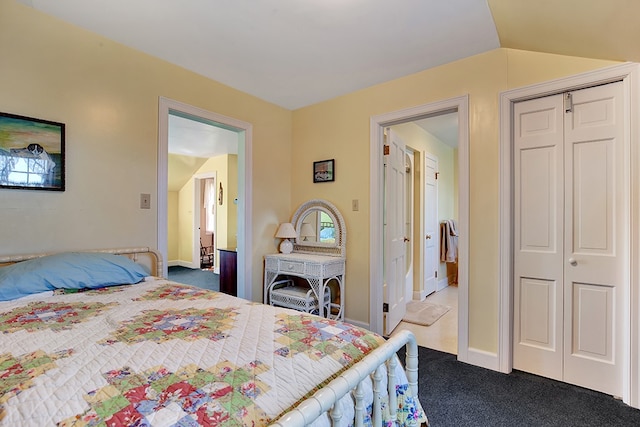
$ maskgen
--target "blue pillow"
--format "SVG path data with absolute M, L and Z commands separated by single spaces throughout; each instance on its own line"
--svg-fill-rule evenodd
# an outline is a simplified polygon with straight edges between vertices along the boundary
M 0 301 L 8 301 L 28 295 L 62 288 L 69 289 L 97 288 L 114 285 L 138 283 L 150 274 L 141 266 L 125 256 L 104 253 L 61 253 L 33 259 L 21 262 L 0 268 Z

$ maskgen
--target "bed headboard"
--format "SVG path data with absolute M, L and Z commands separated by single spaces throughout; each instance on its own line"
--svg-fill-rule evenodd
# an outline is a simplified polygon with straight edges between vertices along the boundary
M 146 247 L 136 247 L 134 248 L 120 248 L 104 249 L 73 251 L 65 251 L 68 252 L 91 252 L 108 253 L 127 256 L 135 262 L 142 265 L 148 269 L 153 276 L 162 277 L 163 271 L 163 263 L 161 254 L 156 250 Z M 54 254 L 55 252 L 43 253 L 17 255 L 12 255 L 0 256 L 0 267 L 6 265 Z

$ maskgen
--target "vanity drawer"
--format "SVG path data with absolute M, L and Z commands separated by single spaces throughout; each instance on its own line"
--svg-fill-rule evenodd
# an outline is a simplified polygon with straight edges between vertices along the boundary
M 285 260 L 279 260 L 278 271 L 282 272 L 286 272 L 300 274 L 304 274 L 305 270 L 305 263 L 301 261 Z

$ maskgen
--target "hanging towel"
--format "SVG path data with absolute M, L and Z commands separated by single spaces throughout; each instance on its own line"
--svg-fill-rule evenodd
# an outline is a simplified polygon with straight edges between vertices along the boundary
M 457 262 L 457 253 L 458 239 L 457 224 L 455 220 L 444 220 L 440 226 L 440 239 L 441 243 L 440 252 L 440 258 L 441 262 Z

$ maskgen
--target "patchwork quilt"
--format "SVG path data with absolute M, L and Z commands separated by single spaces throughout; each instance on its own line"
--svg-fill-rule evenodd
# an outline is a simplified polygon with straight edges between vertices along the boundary
M 28 297 L 0 304 L 0 426 L 266 426 L 381 344 L 384 338 L 352 325 L 294 311 L 251 302 L 219 293 L 156 278 L 136 285 L 124 285 L 80 292 Z M 420 404 L 411 394 L 402 369 L 397 369 L 402 378 L 397 388 L 401 425 L 416 425 L 425 420 Z M 347 418 L 353 411 L 352 398 L 348 395 L 340 402 Z M 328 425 L 327 417 L 322 417 L 314 425 Z M 368 390 L 369 405 L 373 394 Z

